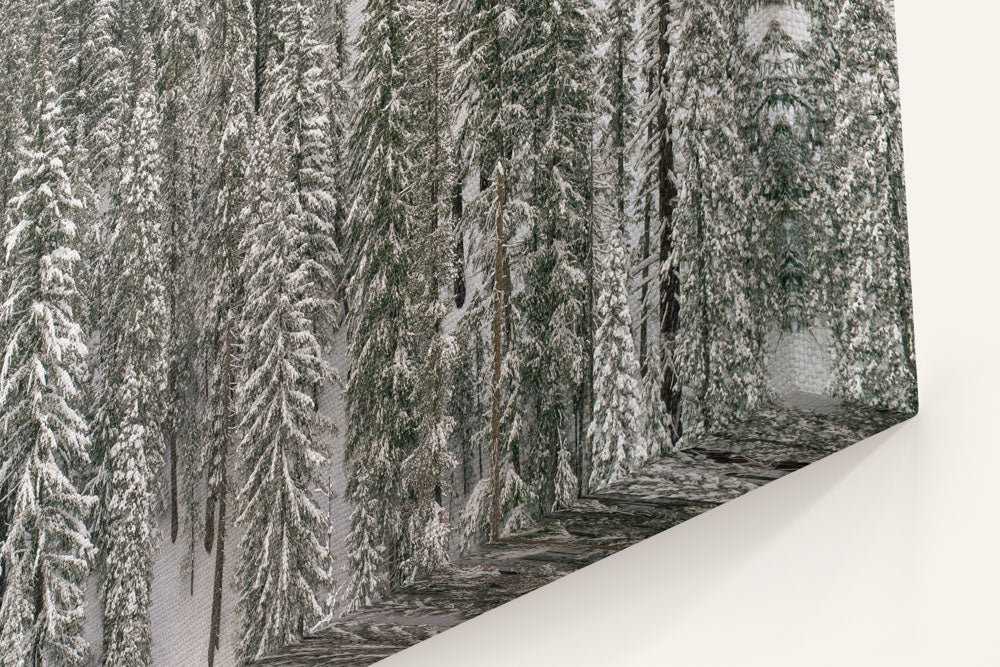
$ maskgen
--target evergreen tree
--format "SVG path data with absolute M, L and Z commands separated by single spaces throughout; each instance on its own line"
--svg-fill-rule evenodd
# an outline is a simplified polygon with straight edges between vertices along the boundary
M 395 0 L 369 0 L 360 30 L 358 44 L 359 107 L 351 141 L 355 199 L 347 227 L 353 249 L 348 334 L 350 365 L 345 392 L 347 407 L 345 466 L 348 478 L 347 495 L 354 505 L 348 539 L 349 579 L 346 592 L 348 610 L 369 604 L 398 578 L 404 531 L 402 512 L 403 491 L 399 467 L 415 446 L 416 432 L 412 403 L 413 364 L 408 353 L 406 336 L 400 325 L 407 312 L 407 278 L 411 269 L 407 249 L 411 238 L 407 214 L 408 185 L 406 177 L 410 172 L 410 124 L 413 116 L 403 76 L 405 57 L 405 9 Z
M 55 49 L 60 29 L 52 3 L 42 1 L 33 8 L 29 30 L 32 40 L 28 53 L 33 87 L 28 99 L 25 136 L 19 140 L 19 167 L 12 183 L 14 193 L 7 207 L 4 244 L 3 303 L 0 312 L 4 362 L 0 374 L 0 425 L 6 450 L 2 487 L 11 494 L 7 531 L 0 550 L 5 586 L 0 604 L 0 659 L 4 665 L 53 663 L 78 665 L 85 657 L 86 645 L 83 636 L 85 582 L 93 549 L 84 519 L 94 499 L 77 491 L 79 467 L 88 464 L 87 423 L 76 408 L 86 352 L 81 329 L 72 306 L 79 301 L 74 276 L 78 257 L 73 216 L 81 206 L 73 194 L 66 164 L 69 150 L 56 85 L 58 66 Z
M 143 423 L 142 406 L 148 402 L 134 370 L 128 369 L 121 386 L 116 388 L 119 407 L 122 411 L 122 425 L 116 440 L 107 453 L 104 465 L 108 472 L 103 514 L 109 525 L 105 530 L 102 592 L 104 606 L 102 663 L 109 665 L 151 665 L 152 631 L 149 614 L 152 594 L 152 570 L 155 544 L 154 495 L 151 486 L 154 472 L 146 455 L 154 429 L 148 429 Z
M 636 131 L 637 106 L 635 84 L 637 69 L 634 60 L 635 23 L 636 11 L 634 0 L 612 0 L 602 16 L 602 27 L 606 43 L 607 54 L 600 62 L 599 96 L 601 103 L 600 111 L 610 117 L 602 133 L 602 156 L 607 163 L 611 209 L 610 213 L 619 220 L 618 224 L 630 227 L 633 211 L 631 199 L 634 187 L 630 151 L 631 143 Z
M 595 357 L 598 363 L 595 373 L 595 402 L 588 434 L 592 441 L 593 463 L 589 483 L 591 488 L 600 488 L 620 479 L 646 461 L 649 454 L 649 445 L 642 415 L 643 397 L 638 381 L 639 370 L 632 333 L 631 316 L 627 295 L 627 279 L 628 269 L 624 248 L 624 229 L 616 225 L 604 235 L 605 247 L 600 256 L 600 289 L 596 309 L 597 325 Z
M 843 311 L 837 321 L 838 365 L 842 393 L 848 399 L 889 409 L 912 411 L 916 409 L 908 256 L 903 195 L 901 138 L 892 13 L 884 0 L 865 2 L 845 0 L 839 3 L 832 38 L 839 57 L 836 72 L 836 122 L 831 143 L 838 166 L 835 175 L 841 256 L 846 268 L 840 287 Z
M 413 38 L 405 67 L 411 82 L 411 97 L 414 103 L 413 133 L 415 137 L 410 179 L 414 184 L 414 195 L 410 213 L 412 225 L 410 287 L 412 304 L 407 319 L 410 323 L 412 358 L 422 360 L 414 375 L 413 407 L 416 418 L 416 448 L 402 463 L 404 483 L 416 500 L 407 522 L 407 556 L 402 565 L 404 575 L 409 581 L 447 563 L 447 516 L 440 503 L 442 476 L 457 464 L 448 444 L 456 420 L 449 414 L 458 352 L 455 337 L 443 327 L 447 310 L 445 286 L 451 282 L 453 239 L 449 187 L 452 180 L 452 106 L 448 96 L 451 83 L 450 41 L 443 0 L 421 0 L 410 7 L 409 31 Z
M 196 333 L 194 323 L 195 290 L 192 279 L 194 241 L 193 237 L 197 186 L 197 117 L 195 107 L 197 88 L 198 42 L 197 7 L 194 0 L 163 0 L 160 7 L 161 21 L 156 32 L 156 46 L 159 57 L 157 89 L 161 101 L 162 115 L 160 148 L 163 158 L 161 193 L 163 202 L 162 227 L 168 332 L 167 355 L 167 384 L 165 396 L 164 432 L 169 487 L 170 539 L 176 541 L 180 525 L 181 484 L 189 488 L 184 494 L 187 507 L 189 528 L 194 533 L 196 518 L 192 513 L 197 504 L 193 494 L 197 469 L 187 469 L 180 460 L 194 446 L 195 383 Z
M 478 340 L 492 325 L 497 299 L 501 299 L 502 325 L 499 353 L 502 359 L 499 396 L 493 390 L 493 374 L 481 373 L 482 392 L 500 400 L 500 527 L 503 535 L 527 525 L 539 501 L 522 477 L 521 352 L 513 332 L 523 327 L 519 301 L 512 299 L 512 265 L 518 258 L 514 237 L 527 221 L 530 209 L 521 177 L 526 172 L 524 151 L 520 150 L 528 135 L 531 119 L 526 108 L 516 98 L 517 81 L 523 74 L 519 60 L 525 6 L 508 0 L 463 0 L 456 3 L 455 22 L 462 37 L 456 44 L 455 88 L 458 92 L 456 118 L 460 118 L 458 140 L 462 162 L 458 173 L 479 174 L 480 193 L 463 212 L 463 226 L 468 228 L 472 241 L 473 268 L 487 277 L 481 290 L 475 291 L 462 324 L 471 340 Z M 492 472 L 476 482 L 460 518 L 460 546 L 467 551 L 490 536 L 493 484 Z M 503 268 L 503 285 L 495 281 L 495 243 L 500 202 L 494 182 L 498 174 L 493 168 L 504 166 L 505 189 L 503 245 L 508 258 Z M 491 422 L 481 423 L 475 441 L 480 444 L 481 464 L 492 465 Z M 483 351 L 483 359 L 493 359 L 497 351 L 492 341 Z
M 516 266 L 525 288 L 514 297 L 521 300 L 525 327 L 516 337 L 524 366 L 521 389 L 529 418 L 525 441 L 534 445 L 526 454 L 527 478 L 548 506 L 555 502 L 560 449 L 568 447 L 571 402 L 584 378 L 586 358 L 587 259 L 591 189 L 590 166 L 593 123 L 595 17 L 587 3 L 573 1 L 531 4 L 524 17 L 522 79 L 517 98 L 532 120 L 524 147 L 530 182 L 526 184 L 530 211 L 524 251 Z
M 313 324 L 314 333 L 325 346 L 329 345 L 333 327 L 331 301 L 334 294 L 334 276 L 341 272 L 342 258 L 336 243 L 335 216 L 339 202 L 333 198 L 336 190 L 328 99 L 330 84 L 325 78 L 323 46 L 315 38 L 316 27 L 309 6 L 301 0 L 285 0 L 277 4 L 273 64 L 266 76 L 261 114 L 276 126 L 283 126 L 283 136 L 287 136 L 289 160 L 288 164 L 296 215 L 306 221 L 307 251 L 303 258 L 314 293 L 309 300 L 309 317 Z
M 97 516 L 99 544 L 104 554 L 104 659 L 107 664 L 144 665 L 151 661 L 151 634 L 149 612 L 155 531 L 155 501 L 163 460 L 163 395 L 166 383 L 165 355 L 167 338 L 160 189 L 159 117 L 152 60 L 152 47 L 144 25 L 144 12 L 136 5 L 131 6 L 129 38 L 134 41 L 129 119 L 122 141 L 120 179 L 113 202 L 114 218 L 107 241 L 104 281 L 107 286 L 101 323 L 103 344 L 101 392 L 98 400 L 108 442 L 104 445 L 96 487 L 100 499 Z
M 23 66 L 26 60 L 27 36 L 24 31 L 26 11 L 25 2 L 10 2 L 0 18 L 0 237 L 6 238 L 8 221 L 6 213 L 8 202 L 13 194 L 14 179 L 18 172 L 21 144 L 26 135 L 23 113 L 24 95 Z M 11 459 L 6 458 L 0 465 L 0 546 L 4 542 L 10 517 L 13 495 L 10 490 Z M 0 559 L 0 600 L 3 599 L 6 579 L 2 559 Z M 5 265 L 0 262 L 0 286 L 6 286 Z M 6 341 L 6 335 L 0 323 L 0 341 Z
M 320 470 L 327 460 L 321 444 L 311 389 L 327 375 L 308 314 L 315 303 L 308 262 L 311 218 L 300 210 L 288 172 L 289 157 L 282 129 L 260 122 L 246 180 L 250 197 L 244 212 L 246 223 L 241 247 L 243 284 L 246 292 L 241 331 L 243 372 L 236 393 L 237 412 L 240 416 L 239 458 L 245 482 L 238 496 L 238 524 L 244 528 L 237 577 L 241 634 L 238 652 L 241 661 L 253 661 L 301 636 L 303 624 L 311 624 L 323 614 L 319 593 L 328 585 L 326 540 L 329 519 L 313 497 L 323 485 Z
M 208 75 L 208 178 L 205 205 L 208 212 L 199 231 L 200 281 L 202 296 L 198 319 L 202 328 L 200 345 L 205 358 L 207 395 L 202 416 L 202 461 L 207 477 L 207 494 L 204 541 L 206 549 L 215 551 L 211 623 L 209 634 L 208 663 L 212 666 L 219 643 L 224 579 L 226 533 L 228 518 L 230 454 L 237 421 L 233 400 L 237 371 L 238 329 L 241 293 L 238 248 L 241 236 L 240 221 L 246 193 L 243 180 L 249 148 L 250 121 L 254 108 L 254 12 L 246 0 L 228 0 L 214 4 L 209 18 L 213 37 L 206 53 L 210 67 Z
M 9 200 L 13 195 L 13 181 L 18 169 L 18 145 L 25 133 L 23 114 L 24 110 L 25 88 L 24 73 L 27 69 L 27 36 L 24 29 L 27 15 L 26 3 L 19 0 L 7 3 L 0 21 L 0 215 L 5 211 Z
M 347 213 L 352 197 L 350 192 L 351 176 L 348 171 L 347 144 L 353 109 L 351 66 L 348 48 L 348 30 L 345 6 L 347 0 L 318 0 L 317 5 L 320 9 L 315 12 L 320 40 L 324 45 L 325 78 L 329 84 L 326 95 L 329 125 L 327 133 L 330 155 L 329 159 L 330 173 L 329 195 L 334 205 L 332 212 L 332 232 L 333 244 L 341 250 L 341 262 L 328 268 L 332 276 L 331 283 L 334 289 L 332 307 L 336 325 L 341 325 L 345 313 L 346 301 L 345 296 L 346 268 L 344 239 Z
M 675 358 L 676 338 L 683 327 L 680 314 L 681 280 L 674 257 L 676 250 L 675 208 L 677 204 L 679 181 L 676 177 L 675 154 L 675 115 L 678 109 L 673 96 L 679 84 L 670 61 L 674 58 L 671 35 L 677 33 L 678 15 L 684 11 L 685 1 L 645 0 L 639 9 L 639 30 L 642 94 L 635 143 L 637 175 L 635 202 L 641 211 L 642 227 L 640 241 L 639 362 L 649 394 L 657 391 L 668 419 L 659 420 L 670 430 L 670 441 L 676 445 L 683 431 L 681 385 Z M 651 371 L 651 363 L 658 359 L 660 367 Z M 660 413 L 659 407 L 648 407 L 651 414 Z M 650 322 L 658 325 L 650 331 Z
M 525 367 L 513 334 L 522 328 L 523 315 L 516 300 L 511 298 L 511 283 L 508 264 L 504 264 L 500 284 L 494 277 L 484 309 L 495 315 L 500 308 L 500 322 L 494 321 L 494 336 L 487 357 L 496 360 L 498 352 L 500 357 L 499 377 L 490 377 L 492 408 L 496 416 L 498 440 L 492 440 L 493 423 L 486 423 L 476 439 L 481 443 L 490 443 L 489 465 L 493 466 L 493 456 L 499 463 L 498 488 L 495 494 L 493 474 L 486 475 L 473 488 L 460 519 L 460 548 L 467 552 L 491 537 L 493 500 L 497 496 L 499 537 L 521 530 L 531 523 L 533 513 L 538 506 L 538 496 L 522 476 L 522 450 L 524 446 L 524 427 L 521 406 L 521 373 Z M 507 215 L 507 199 L 498 193 L 495 202 L 494 220 Z M 499 182 L 508 183 L 503 163 L 499 161 L 493 175 Z M 509 236 L 505 231 L 500 243 L 506 247 Z
M 764 375 L 762 365 L 762 306 L 754 300 L 763 292 L 761 273 L 767 265 L 760 261 L 759 241 L 746 214 L 746 195 L 742 186 L 746 151 L 735 106 L 737 77 L 732 49 L 735 10 L 731 3 L 703 3 L 691 1 L 678 7 L 676 48 L 670 55 L 672 123 L 676 130 L 679 171 L 674 177 L 681 185 L 674 212 L 671 255 L 661 271 L 676 271 L 680 282 L 679 329 L 672 351 L 663 344 L 662 353 L 669 355 L 683 388 L 683 432 L 691 437 L 719 428 L 755 407 L 763 397 Z

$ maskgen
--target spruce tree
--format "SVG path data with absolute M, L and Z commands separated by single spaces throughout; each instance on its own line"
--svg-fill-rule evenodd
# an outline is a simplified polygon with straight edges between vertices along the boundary
M 24 73 L 27 69 L 27 35 L 25 29 L 27 13 L 26 3 L 19 0 L 8 3 L 0 20 L 0 215 L 5 211 L 9 200 L 13 195 L 12 184 L 18 168 L 18 145 L 25 133 L 23 114 L 24 110 L 25 88 Z
M 259 122 L 256 141 L 247 172 L 249 199 L 244 210 L 245 230 L 241 245 L 241 277 L 246 290 L 241 323 L 242 372 L 236 395 L 237 412 L 240 416 L 238 453 L 244 482 L 238 494 L 238 523 L 244 530 L 236 579 L 241 630 L 238 653 L 241 662 L 253 661 L 294 640 L 323 614 L 320 594 L 328 584 L 326 539 L 329 519 L 315 498 L 317 489 L 323 489 L 321 469 L 327 460 L 312 397 L 312 388 L 326 376 L 320 345 L 313 332 L 309 312 L 316 303 L 307 260 L 311 220 L 296 203 L 295 186 L 289 178 L 289 160 L 283 128 Z
M 672 253 L 661 271 L 675 271 L 680 282 L 679 329 L 671 350 L 664 342 L 660 349 L 675 370 L 683 389 L 683 433 L 693 438 L 709 430 L 719 429 L 757 405 L 763 396 L 764 377 L 761 360 L 763 307 L 755 301 L 762 291 L 760 248 L 746 212 L 746 195 L 742 184 L 747 162 L 746 149 L 735 104 L 737 80 L 732 49 L 735 8 L 732 3 L 703 3 L 690 1 L 677 7 L 677 48 L 670 53 L 670 96 L 679 168 L 675 177 L 680 187 L 673 215 Z
M 677 24 L 686 4 L 683 0 L 644 0 L 638 13 L 642 92 L 635 143 L 637 175 L 636 202 L 641 212 L 642 230 L 640 238 L 639 361 L 649 393 L 657 391 L 668 419 L 659 420 L 670 429 L 670 441 L 676 445 L 682 433 L 682 379 L 678 377 L 675 359 L 676 338 L 683 328 L 680 311 L 682 285 L 676 260 L 676 234 L 675 211 L 677 204 L 679 181 L 676 177 L 675 116 L 678 109 L 672 98 L 679 84 L 670 61 L 676 59 L 674 44 L 689 46 L 670 37 L 678 32 Z M 661 366 L 651 372 L 650 364 L 657 360 Z M 649 405 L 650 414 L 658 413 L 660 408 Z
M 594 10 L 581 1 L 542 3 L 526 8 L 520 88 L 517 98 L 532 120 L 524 148 L 529 156 L 524 160 L 532 178 L 526 185 L 530 210 L 525 248 L 516 268 L 525 288 L 514 297 L 522 302 L 525 328 L 516 336 L 525 368 L 521 385 L 528 413 L 526 441 L 534 446 L 526 454 L 527 478 L 547 506 L 555 502 L 560 450 L 569 447 L 571 402 L 583 380 L 586 362 L 585 335 L 587 298 L 586 259 L 592 191 L 589 175 L 593 132 L 594 59 L 592 47 L 596 37 Z
M 411 269 L 407 251 L 411 239 L 407 212 L 410 122 L 413 116 L 402 73 L 406 56 L 404 8 L 395 0 L 369 0 L 360 29 L 357 62 L 359 108 L 351 139 L 351 168 L 354 175 L 354 203 L 348 222 L 348 236 L 353 248 L 353 274 L 349 287 L 348 347 L 351 361 L 345 392 L 347 407 L 347 433 L 344 464 L 348 479 L 347 494 L 354 506 L 348 540 L 349 577 L 345 594 L 348 610 L 368 605 L 390 584 L 398 580 L 404 530 L 402 513 L 403 487 L 399 467 L 415 446 L 416 434 L 412 404 L 413 363 L 408 353 L 406 337 L 400 324 L 407 313 L 407 279 Z
M 86 349 L 73 306 L 79 301 L 75 278 L 78 254 L 74 217 L 81 205 L 74 195 L 66 166 L 69 150 L 56 83 L 59 66 L 54 46 L 60 32 L 52 2 L 40 2 L 33 9 L 28 33 L 33 37 L 28 53 L 33 84 L 27 106 L 25 134 L 19 141 L 19 167 L 12 183 L 14 193 L 7 207 L 4 244 L 3 301 L 0 311 L 4 363 L 0 372 L 0 425 L 6 450 L 4 491 L 11 494 L 7 530 L 0 552 L 5 584 L 0 609 L 0 641 L 3 665 L 54 663 L 79 665 L 87 652 L 83 634 L 85 582 L 93 549 L 85 519 L 94 498 L 77 491 L 81 468 L 88 463 L 87 423 L 77 408 Z
M 237 422 L 233 399 L 237 371 L 238 329 L 241 293 L 238 248 L 241 236 L 240 223 L 246 192 L 243 180 L 249 148 L 250 123 L 254 108 L 254 37 L 253 10 L 245 0 L 228 0 L 213 5 L 209 18 L 213 37 L 205 54 L 211 66 L 208 73 L 208 178 L 204 204 L 208 212 L 199 231 L 199 278 L 202 294 L 198 317 L 201 328 L 200 344 L 205 357 L 207 394 L 202 415 L 202 461 L 207 478 L 207 492 L 204 545 L 215 557 L 208 655 L 209 666 L 213 664 L 220 637 L 228 515 L 230 459 Z
M 161 102 L 162 114 L 160 149 L 163 157 L 162 183 L 163 217 L 162 229 L 168 330 L 164 433 L 168 471 L 170 526 L 170 541 L 175 542 L 180 528 L 181 495 L 186 496 L 189 528 L 194 529 L 195 516 L 189 515 L 196 505 L 195 499 L 180 489 L 182 485 L 193 486 L 196 470 L 185 469 L 181 460 L 194 443 L 195 385 L 195 346 L 193 265 L 194 227 L 197 185 L 197 119 L 195 105 L 197 90 L 198 41 L 197 8 L 194 0 L 164 0 L 160 6 L 161 21 L 156 32 L 156 49 L 159 54 L 157 88 Z
M 272 132 L 281 126 L 288 142 L 288 176 L 294 198 L 295 214 L 307 222 L 307 251 L 303 258 L 313 292 L 307 309 L 314 333 L 325 347 L 329 346 L 334 323 L 331 319 L 335 311 L 332 307 L 336 275 L 340 275 L 343 262 L 337 243 L 334 224 L 337 207 L 343 205 L 334 198 L 337 192 L 328 99 L 330 84 L 325 75 L 324 47 L 317 41 L 315 24 L 310 6 L 302 0 L 284 0 L 275 6 L 274 51 L 271 55 L 272 66 L 267 69 L 260 113 L 273 125 Z
M 451 283 L 453 243 L 450 185 L 453 178 L 452 107 L 449 95 L 451 83 L 450 36 L 443 0 L 421 0 L 410 7 L 408 19 L 412 41 L 405 68 L 411 81 L 414 104 L 413 134 L 416 138 L 410 170 L 414 193 L 410 212 L 411 226 L 410 311 L 406 320 L 410 322 L 412 358 L 422 360 L 414 376 L 413 401 L 416 418 L 416 448 L 402 463 L 404 483 L 417 503 L 408 510 L 406 559 L 402 564 L 404 576 L 410 580 L 434 570 L 447 562 L 447 516 L 440 503 L 443 476 L 457 464 L 448 444 L 456 421 L 449 415 L 458 353 L 455 337 L 443 327 L 448 310 L 446 285 Z
M 470 339 L 476 341 L 491 327 L 498 299 L 503 313 L 499 353 L 502 359 L 499 397 L 500 421 L 500 533 L 504 534 L 525 526 L 538 506 L 537 496 L 522 478 L 521 353 L 513 332 L 523 326 L 520 302 L 512 298 L 512 265 L 518 261 L 518 244 L 512 243 L 518 230 L 526 223 L 531 209 L 522 177 L 527 171 L 523 146 L 529 136 L 531 117 L 517 99 L 517 83 L 523 74 L 519 60 L 525 6 L 509 0 L 463 0 L 457 3 L 454 21 L 461 36 L 456 45 L 455 88 L 457 95 L 459 174 L 479 174 L 480 192 L 463 211 L 462 229 L 470 235 L 473 270 L 486 276 L 485 285 L 472 294 L 462 325 Z M 493 489 L 492 474 L 488 474 L 475 484 L 460 518 L 460 544 L 463 550 L 470 549 L 490 536 Z M 496 183 L 501 168 L 505 177 L 502 242 L 507 256 L 500 285 L 495 278 L 497 222 L 500 205 Z M 461 428 L 479 428 L 477 437 L 482 467 L 491 466 L 491 423 L 487 420 L 475 420 Z M 495 400 L 492 372 L 480 374 L 481 394 Z M 495 358 L 495 340 L 483 347 L 483 360 Z
M 500 318 L 493 323 L 493 339 L 485 357 L 495 361 L 499 354 L 500 362 L 499 373 L 486 374 L 496 426 L 497 439 L 493 438 L 493 422 L 485 423 L 476 440 L 492 449 L 485 457 L 491 467 L 495 456 L 499 463 L 498 484 L 494 485 L 492 470 L 474 486 L 461 515 L 459 545 L 462 551 L 469 551 L 492 537 L 494 498 L 497 504 L 498 538 L 517 531 L 531 524 L 539 503 L 538 495 L 522 476 L 522 452 L 524 448 L 524 417 L 522 411 L 521 374 L 524 368 L 520 347 L 514 339 L 514 332 L 523 328 L 523 314 L 519 307 L 519 301 L 511 298 L 512 287 L 509 264 L 503 263 L 500 282 L 495 279 L 487 283 L 489 298 L 479 308 L 495 317 L 499 308 Z M 492 176 L 497 185 L 493 213 L 495 224 L 507 219 L 509 200 L 501 195 L 502 185 L 509 182 L 502 162 L 498 162 Z M 503 222 L 504 235 L 498 240 L 502 247 L 507 247 L 511 236 L 508 222 Z M 471 327 L 482 320 L 472 319 Z M 493 233 L 495 239 L 498 231 L 494 228 Z
M 839 239 L 845 270 L 839 289 L 843 309 L 836 323 L 841 393 L 850 400 L 896 410 L 916 410 L 908 257 L 903 194 L 901 138 L 892 13 L 885 1 L 862 2 L 844 0 L 838 5 L 832 37 L 839 58 L 836 73 L 835 125 L 831 145 L 838 167 L 835 174 Z
M 168 334 L 163 273 L 161 166 L 159 143 L 160 120 L 156 95 L 151 42 L 145 31 L 143 10 L 132 4 L 128 35 L 133 44 L 129 121 L 122 138 L 120 176 L 112 205 L 114 218 L 107 237 L 105 270 L 102 278 L 107 286 L 102 317 L 102 382 L 98 400 L 108 442 L 104 445 L 97 485 L 99 498 L 99 544 L 103 552 L 104 659 L 107 664 L 144 665 L 151 662 L 151 633 L 149 613 L 154 546 L 156 498 L 163 461 L 164 390 L 166 383 L 165 354 Z
M 627 293 L 628 268 L 624 247 L 624 228 L 614 224 L 604 235 L 604 249 L 599 255 L 600 276 L 596 315 L 597 323 L 595 357 L 597 361 L 593 418 L 588 430 L 592 442 L 593 460 L 589 483 L 591 488 L 600 488 L 620 479 L 646 461 L 649 454 L 649 445 L 643 417 L 643 396 L 639 384 L 639 369 L 635 351 Z

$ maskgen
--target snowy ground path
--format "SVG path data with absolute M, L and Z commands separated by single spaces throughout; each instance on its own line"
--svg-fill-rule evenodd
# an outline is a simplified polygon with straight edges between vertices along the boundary
M 534 528 L 496 545 L 492 543 L 427 579 L 398 589 L 376 605 L 342 617 L 331 625 L 262 661 L 261 665 L 307 665 L 366 666 L 682 522 L 897 423 L 908 416 L 798 397 L 791 404 L 765 410 L 733 432 L 702 439 L 693 448 L 658 459 L 637 470 L 632 476 L 577 501 L 571 508 L 551 514 Z

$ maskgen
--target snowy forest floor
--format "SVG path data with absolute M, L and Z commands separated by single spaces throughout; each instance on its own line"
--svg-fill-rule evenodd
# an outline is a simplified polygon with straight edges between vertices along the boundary
M 398 589 L 373 606 L 342 617 L 308 637 L 258 663 L 262 665 L 331 665 L 361 667 L 371 664 L 647 538 L 883 430 L 911 416 L 850 405 L 799 394 L 765 410 L 729 432 L 703 438 L 684 451 L 671 453 L 645 465 L 628 478 L 580 499 L 569 508 L 548 515 L 530 530 L 486 546 L 426 579 Z

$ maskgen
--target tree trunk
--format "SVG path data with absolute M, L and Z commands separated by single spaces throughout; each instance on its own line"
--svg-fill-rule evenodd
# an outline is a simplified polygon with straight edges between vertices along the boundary
M 648 260 L 650 252 L 650 203 L 647 199 L 644 205 L 643 218 L 643 231 L 641 239 L 641 261 L 643 266 L 641 276 L 640 299 L 639 306 L 640 310 L 639 327 L 639 360 L 640 374 L 644 379 L 648 370 L 647 365 L 648 328 L 649 268 Z
M 232 386 L 233 360 L 231 322 L 227 322 L 223 352 L 223 414 L 224 418 L 223 429 L 220 445 L 218 480 L 216 491 L 218 499 L 218 525 L 215 534 L 215 561 L 208 659 L 208 666 L 212 667 L 220 636 L 222 594 L 223 590 L 227 509 L 228 445 L 233 422 L 231 390 Z
M 587 270 L 587 309 L 585 323 L 586 330 L 587 360 L 585 384 L 581 392 L 582 400 L 579 418 L 578 439 L 579 458 L 578 473 L 578 495 L 582 496 L 586 489 L 587 470 L 586 463 L 590 461 L 590 442 L 586 427 L 592 419 L 592 411 L 594 399 L 595 333 L 595 319 L 594 315 L 595 305 L 595 218 L 594 203 L 595 199 L 594 156 L 593 146 L 591 145 L 588 177 L 589 181 Z
M 206 552 L 211 553 L 213 543 L 215 539 L 215 517 L 216 503 L 217 499 L 215 493 L 210 491 L 206 503 L 205 516 L 204 547 Z
M 672 248 L 673 214 L 677 190 L 671 178 L 674 166 L 674 161 L 671 130 L 666 107 L 666 96 L 661 94 L 656 116 L 659 135 L 659 158 L 658 162 L 660 237 L 660 263 L 667 270 L 661 270 L 660 285 L 660 301 L 661 337 L 665 351 L 662 394 L 666 409 L 672 420 L 672 441 L 676 442 L 681 434 L 680 422 L 681 404 L 680 386 L 672 362 L 672 351 L 679 324 L 679 278 L 674 267 L 668 265 Z M 670 18 L 670 0 L 660 0 L 659 13 L 659 35 L 658 44 L 659 72 L 665 73 L 669 54 L 669 42 L 667 34 Z M 662 81 L 663 90 L 667 90 L 672 82 Z
M 503 218 L 505 202 L 505 180 L 502 165 L 497 171 L 498 212 L 496 230 L 496 254 L 495 267 L 493 341 L 494 353 L 494 368 L 492 406 L 492 496 L 491 519 L 491 539 L 495 542 L 500 538 L 500 471 L 501 462 L 500 443 L 502 350 L 501 348 L 502 338 L 501 334 L 505 297 L 504 254 L 504 243 Z

